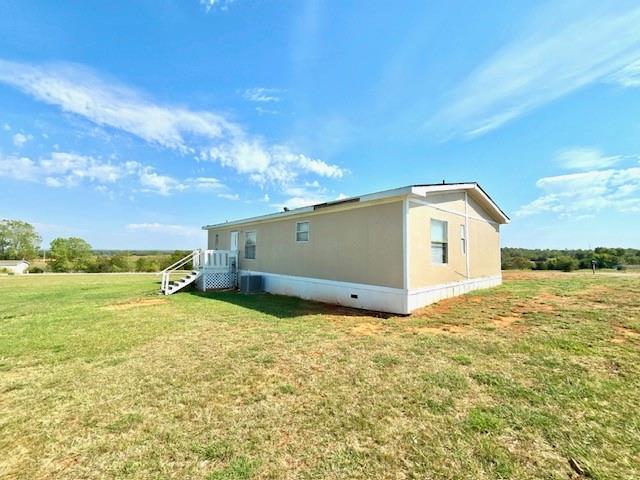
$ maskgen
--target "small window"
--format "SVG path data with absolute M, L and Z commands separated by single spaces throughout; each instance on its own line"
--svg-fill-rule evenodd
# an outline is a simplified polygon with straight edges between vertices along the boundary
M 296 222 L 296 242 L 305 242 L 309 241 L 309 221 L 303 222 Z
M 245 256 L 244 254 L 245 259 L 256 259 L 256 232 L 246 232 L 245 235 Z
M 430 224 L 431 232 L 431 253 L 432 263 L 437 264 L 444 264 L 448 263 L 448 225 L 446 221 L 436 220 L 432 219 Z
M 219 235 L 217 232 L 215 235 L 214 249 L 217 250 L 219 249 Z
M 460 229 L 461 247 L 461 251 L 462 255 L 466 255 L 467 251 L 467 247 L 466 240 L 467 242 L 466 235 L 466 230 L 465 225 L 460 225 Z

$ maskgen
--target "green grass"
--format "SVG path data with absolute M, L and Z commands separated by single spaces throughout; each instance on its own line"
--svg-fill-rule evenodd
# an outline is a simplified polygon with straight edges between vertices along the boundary
M 234 293 L 157 295 L 157 277 L 141 275 L 0 276 L 0 478 L 271 479 L 469 478 L 560 479 L 572 478 L 625 479 L 640 477 L 640 275 L 509 273 L 503 286 L 435 304 L 409 317 L 384 316 L 270 295 L 242 296 Z

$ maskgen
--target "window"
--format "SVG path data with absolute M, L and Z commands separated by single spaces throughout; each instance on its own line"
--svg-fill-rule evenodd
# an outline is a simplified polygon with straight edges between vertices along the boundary
M 296 222 L 296 242 L 305 242 L 309 241 L 309 221 L 303 222 Z
M 219 234 L 216 233 L 215 236 L 214 249 L 217 250 L 219 249 Z
M 446 221 L 436 220 L 432 219 L 430 224 L 431 236 L 431 253 L 432 263 L 437 264 L 444 264 L 448 263 L 448 226 Z
M 256 232 L 245 232 L 245 253 L 244 255 L 245 259 L 256 259 Z
M 466 255 L 467 251 L 466 236 L 466 230 L 465 225 L 460 225 L 460 229 L 461 247 L 461 251 L 462 255 Z

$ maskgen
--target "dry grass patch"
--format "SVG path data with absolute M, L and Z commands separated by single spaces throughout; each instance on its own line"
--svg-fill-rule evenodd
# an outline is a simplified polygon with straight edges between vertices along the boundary
M 579 478 L 570 460 L 582 470 L 582 478 L 639 478 L 640 425 L 633 415 L 640 401 L 640 354 L 634 332 L 640 331 L 640 278 L 531 273 L 493 289 L 449 300 L 406 317 L 387 316 L 270 295 L 241 296 L 230 291 L 204 295 L 186 292 L 166 298 L 152 297 L 158 285 L 149 278 L 107 276 L 0 279 L 0 436 L 0 477 L 16 479 L 170 478 L 193 479 L 330 479 L 467 478 L 498 479 Z M 583 294 L 597 288 L 608 309 L 592 308 Z M 625 338 L 625 343 L 612 343 L 611 338 Z
M 129 301 L 125 303 L 121 303 L 110 305 L 103 307 L 106 310 L 118 311 L 121 310 L 128 310 L 136 308 L 148 306 L 163 305 L 167 303 L 167 298 L 143 298 L 145 299 L 140 299 Z

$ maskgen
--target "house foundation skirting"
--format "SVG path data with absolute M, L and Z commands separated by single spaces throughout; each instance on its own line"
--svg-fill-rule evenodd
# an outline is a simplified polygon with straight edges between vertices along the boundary
M 416 309 L 442 299 L 460 295 L 477 289 L 493 287 L 501 284 L 502 279 L 501 275 L 477 278 L 450 283 L 431 286 L 425 288 L 409 290 L 397 288 L 337 281 L 270 273 L 241 270 L 240 275 L 259 275 L 263 277 L 263 289 L 269 293 L 292 296 L 310 300 L 362 309 L 401 314 L 407 314 Z
M 465 294 L 474 290 L 494 287 L 502 284 L 502 274 L 499 275 L 474 278 L 443 284 L 435 285 L 418 289 L 409 290 L 407 297 L 407 305 L 408 313 L 422 307 L 436 302 L 440 300 Z

